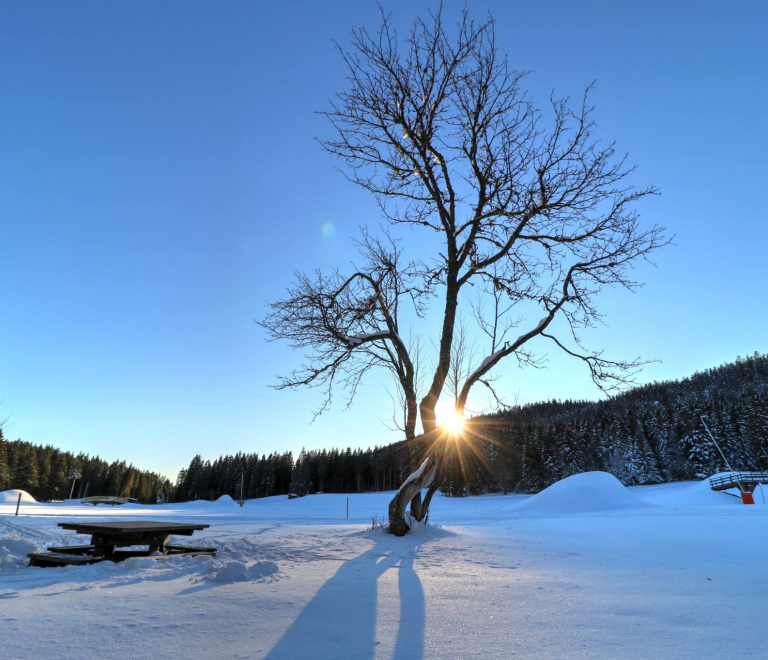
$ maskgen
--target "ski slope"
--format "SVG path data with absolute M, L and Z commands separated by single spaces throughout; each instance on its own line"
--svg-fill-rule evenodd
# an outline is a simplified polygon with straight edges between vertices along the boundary
M 459 499 L 435 498 L 430 526 L 400 540 L 368 527 L 373 516 L 383 517 L 393 493 L 349 495 L 350 520 L 346 519 L 347 495 L 325 494 L 290 500 L 280 497 L 248 501 L 242 509 L 230 500 L 151 506 L 92 507 L 73 502 L 54 504 L 23 502 L 19 517 L 13 517 L 16 503 L 0 503 L 0 657 L 6 660 L 75 658 L 143 658 L 403 660 L 488 658 L 703 659 L 735 654 L 768 658 L 763 622 L 768 618 L 768 511 L 759 488 L 752 507 L 727 494 L 711 492 L 706 481 L 627 488 L 606 473 L 589 473 L 564 480 L 535 496 L 496 495 Z M 88 540 L 58 529 L 56 523 L 74 518 L 195 520 L 212 526 L 191 539 L 220 548 L 217 558 L 132 559 L 123 563 L 49 569 L 26 567 L 25 554 L 54 543 L 74 543 Z

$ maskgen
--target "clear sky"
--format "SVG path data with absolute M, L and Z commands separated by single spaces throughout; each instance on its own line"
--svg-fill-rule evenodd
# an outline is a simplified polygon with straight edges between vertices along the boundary
M 378 376 L 371 378 L 351 411 L 336 408 L 311 425 L 318 392 L 273 392 L 274 375 L 300 360 L 282 345 L 268 344 L 254 320 L 264 315 L 265 301 L 280 296 L 295 270 L 345 263 L 351 258 L 349 236 L 380 219 L 373 201 L 345 181 L 313 139 L 329 134 L 317 111 L 346 83 L 332 40 L 346 43 L 351 26 L 378 26 L 374 2 L 37 2 L 0 3 L 0 398 L 10 437 L 127 460 L 172 476 L 196 453 L 212 459 L 221 453 L 380 444 L 399 439 L 377 421 L 390 407 Z M 478 18 L 494 14 L 499 45 L 517 69 L 530 70 L 529 89 L 543 103 L 551 92 L 578 95 L 593 79 L 600 136 L 616 140 L 638 167 L 637 182 L 659 186 L 664 195 L 642 204 L 643 218 L 668 226 L 677 243 L 658 257 L 658 267 L 637 270 L 647 286 L 636 295 L 611 291 L 602 299 L 609 325 L 584 337 L 617 358 L 641 356 L 662 360 L 644 371 L 641 382 L 681 377 L 755 351 L 768 352 L 768 227 L 763 197 L 768 183 L 766 117 L 768 102 L 768 5 L 762 2 L 556 2 L 468 1 L 469 11 Z M 598 394 L 582 365 L 550 353 L 549 370 L 521 372 L 508 365 L 503 390 L 522 403 L 547 398 L 596 398 Z M 386 2 L 397 23 L 405 27 L 429 2 Z M 464 3 L 446 2 L 447 16 L 456 15 Z

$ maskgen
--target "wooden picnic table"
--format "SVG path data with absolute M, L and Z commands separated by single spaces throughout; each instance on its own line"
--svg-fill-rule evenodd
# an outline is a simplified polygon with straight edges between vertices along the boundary
M 59 523 L 58 527 L 74 531 L 79 534 L 91 535 L 91 542 L 87 545 L 49 547 L 47 553 L 32 553 L 28 555 L 31 566 L 55 566 L 71 564 L 89 564 L 105 560 L 120 561 L 131 557 L 154 556 L 216 554 L 216 548 L 179 546 L 169 544 L 171 535 L 190 536 L 196 531 L 208 528 L 208 524 L 143 521 L 87 522 Z M 118 550 L 133 546 L 146 546 L 147 550 Z

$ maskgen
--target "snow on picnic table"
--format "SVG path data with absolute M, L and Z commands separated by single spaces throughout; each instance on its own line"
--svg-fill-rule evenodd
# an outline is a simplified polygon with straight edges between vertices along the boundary
M 533 658 L 703 659 L 735 654 L 766 658 L 768 644 L 761 629 L 768 615 L 768 510 L 757 491 L 754 506 L 743 506 L 737 498 L 710 490 L 706 481 L 625 489 L 607 474 L 590 473 L 570 478 L 536 496 L 496 495 L 459 499 L 436 497 L 429 527 L 401 539 L 365 529 L 374 515 L 383 516 L 393 493 L 349 495 L 350 519 L 346 519 L 346 495 L 315 495 L 289 501 L 286 497 L 248 501 L 242 509 L 230 501 L 145 506 L 95 507 L 69 502 L 59 504 L 23 503 L 19 517 L 13 517 L 15 504 L 0 504 L 0 658 L 7 660 L 78 658 L 166 658 L 318 660 Z M 135 559 L 123 563 L 49 569 L 27 567 L 23 555 L 36 548 L 88 540 L 57 528 L 57 522 L 75 519 L 156 519 L 207 522 L 211 527 L 179 542 L 218 546 L 218 557 Z

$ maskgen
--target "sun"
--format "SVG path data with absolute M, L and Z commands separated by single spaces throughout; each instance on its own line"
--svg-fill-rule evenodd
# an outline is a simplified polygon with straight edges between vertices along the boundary
M 463 416 L 454 411 L 444 418 L 442 425 L 447 431 L 453 435 L 459 435 L 464 428 L 465 424 L 465 420 Z
M 464 429 L 466 421 L 462 414 L 457 413 L 453 405 L 450 401 L 439 402 L 435 410 L 436 416 L 436 420 L 439 426 L 452 435 L 459 435 Z

